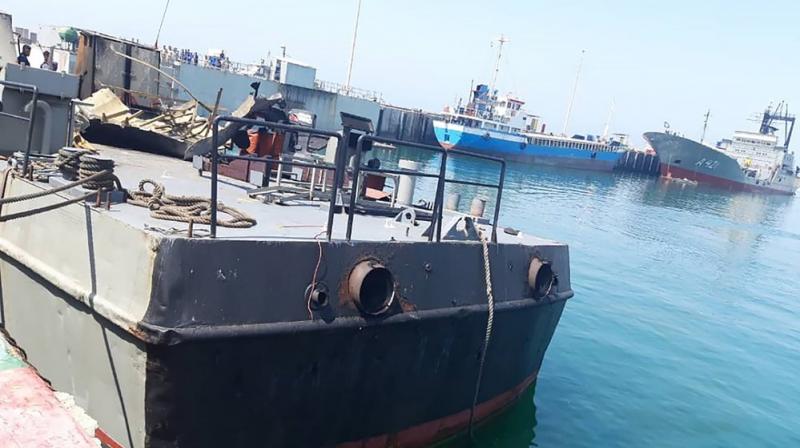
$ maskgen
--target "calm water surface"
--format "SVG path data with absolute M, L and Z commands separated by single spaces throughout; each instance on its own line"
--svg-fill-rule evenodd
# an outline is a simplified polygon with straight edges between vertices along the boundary
M 742 194 L 666 183 L 657 179 L 517 165 L 509 165 L 500 224 L 567 243 L 570 247 L 572 284 L 576 295 L 567 305 L 536 384 L 509 413 L 482 427 L 477 434 L 478 447 L 769 447 L 800 447 L 800 206 L 800 199 Z M 475 162 L 452 160 L 451 177 L 492 182 L 495 171 Z M 460 187 L 465 208 L 474 194 L 492 195 L 491 191 Z M 461 440 L 447 444 L 455 447 L 466 444 Z M 423 183 L 419 188 L 425 192 L 431 185 Z

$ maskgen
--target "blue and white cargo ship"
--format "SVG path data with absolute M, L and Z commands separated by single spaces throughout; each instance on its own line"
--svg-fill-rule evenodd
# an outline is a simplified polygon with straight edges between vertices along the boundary
M 465 107 L 445 108 L 444 119 L 434 121 L 433 126 L 438 143 L 446 149 L 454 148 L 471 152 L 501 157 L 505 159 L 536 164 L 609 171 L 613 170 L 627 147 L 627 135 L 615 134 L 610 138 L 575 135 L 571 137 L 545 133 L 545 127 L 538 116 L 528 114 L 522 111 L 523 101 L 510 95 L 501 96 L 484 84 L 480 84 L 470 94 L 470 100 Z

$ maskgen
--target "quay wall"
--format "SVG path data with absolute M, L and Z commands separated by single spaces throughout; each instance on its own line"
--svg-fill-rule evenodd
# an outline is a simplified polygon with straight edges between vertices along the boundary
M 384 137 L 433 145 L 438 145 L 434 132 L 433 125 L 433 120 L 438 118 L 440 115 L 417 110 L 408 109 L 385 105 L 381 108 L 380 117 L 377 128 L 377 135 Z
M 630 150 L 632 151 L 626 151 L 619 159 L 615 170 L 625 172 L 641 173 L 647 175 L 654 176 L 658 176 L 660 172 L 660 162 L 658 156 L 653 154 L 648 154 L 643 152 Z

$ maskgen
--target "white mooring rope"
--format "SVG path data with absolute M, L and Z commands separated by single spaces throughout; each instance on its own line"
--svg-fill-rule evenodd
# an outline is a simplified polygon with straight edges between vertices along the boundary
M 486 292 L 488 304 L 488 316 L 485 337 L 481 354 L 478 373 L 476 381 L 475 390 L 469 418 L 469 435 L 474 441 L 474 416 L 480 391 L 487 350 L 491 340 L 494 316 L 494 301 L 492 289 L 491 275 L 491 271 L 488 242 L 483 232 L 479 230 L 478 231 L 482 245 L 482 252 L 484 265 Z

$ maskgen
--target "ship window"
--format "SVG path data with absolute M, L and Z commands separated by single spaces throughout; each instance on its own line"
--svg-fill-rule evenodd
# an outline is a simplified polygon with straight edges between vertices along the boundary
M 677 159 L 672 162 L 675 164 L 679 164 L 681 163 L 681 159 Z

